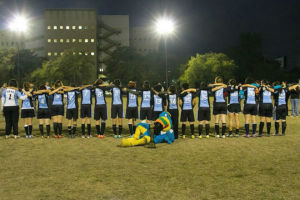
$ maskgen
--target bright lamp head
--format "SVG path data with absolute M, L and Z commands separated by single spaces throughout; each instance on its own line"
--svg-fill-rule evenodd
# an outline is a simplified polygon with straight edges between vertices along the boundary
M 174 21 L 170 20 L 172 19 L 165 18 L 161 18 L 156 21 L 156 32 L 161 35 L 166 35 L 173 34 L 175 30 L 175 26 Z
M 27 19 L 25 17 L 21 16 L 17 15 L 19 16 L 15 16 L 13 20 L 9 23 L 9 28 L 11 31 L 20 32 L 26 32 L 27 30 L 28 25 L 27 23 Z

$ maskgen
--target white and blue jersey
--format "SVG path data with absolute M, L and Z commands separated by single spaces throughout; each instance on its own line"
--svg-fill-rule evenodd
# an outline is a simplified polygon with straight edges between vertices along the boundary
M 272 104 L 272 93 L 266 89 L 264 91 L 261 87 L 260 94 L 260 102 L 264 104 Z
M 67 109 L 78 109 L 78 96 L 80 92 L 77 90 L 74 90 L 66 92 L 67 96 Z
M 137 95 L 129 92 L 127 94 L 127 107 L 133 108 L 137 108 L 138 106 L 138 100 Z M 133 92 L 136 92 L 136 89 L 132 89 Z
M 178 109 L 178 101 L 177 94 L 171 94 L 167 95 L 168 106 L 168 110 L 171 110 Z
M 112 105 L 123 105 L 122 96 L 122 88 L 118 87 L 114 87 L 111 89 L 112 95 Z
M 192 110 L 193 108 L 192 102 L 194 97 L 195 96 L 191 93 L 184 93 L 180 95 L 180 97 L 182 101 L 182 110 Z
M 154 94 L 153 97 L 153 111 L 157 112 L 161 112 L 165 109 L 163 109 L 164 103 L 164 95 L 158 95 Z
M 103 87 L 96 87 L 94 93 L 95 91 L 95 105 L 97 106 L 101 106 L 106 105 L 105 92 L 105 88 Z
M 54 93 L 52 96 L 53 100 L 52 101 L 52 105 L 55 106 L 59 106 L 63 105 L 63 94 L 58 93 Z
M 244 90 L 245 100 L 245 104 L 255 104 L 257 103 L 256 100 L 255 88 L 251 87 L 246 87 L 242 90 Z
M 23 100 L 22 99 L 21 109 L 34 109 L 33 102 L 33 98 L 31 97 L 27 97 L 27 99 Z M 25 95 L 23 92 L 22 95 Z
M 277 89 L 274 91 L 274 95 L 275 103 L 277 106 L 286 105 L 287 103 L 287 99 L 289 91 L 285 88 L 281 88 L 283 89 Z
M 141 93 L 142 100 L 141 101 L 141 108 L 151 108 L 152 100 L 151 102 L 152 96 L 152 91 L 150 90 L 143 90 Z
M 92 103 L 92 88 L 90 87 L 88 87 L 81 90 L 81 105 L 91 105 Z
M 2 102 L 2 106 L 5 107 L 15 106 L 19 106 L 18 99 L 20 99 L 25 100 L 27 97 L 27 95 L 23 94 L 19 91 L 11 88 L 7 88 L 3 90 L 2 95 L 2 99 L 1 97 Z
M 239 86 L 237 89 L 236 86 L 229 86 L 227 90 L 228 90 L 229 94 L 228 97 L 228 101 L 230 102 L 227 102 L 231 105 L 232 104 L 240 104 L 240 90 Z
M 41 93 L 43 94 L 38 94 L 37 96 L 38 104 L 38 108 L 41 109 L 47 109 L 49 108 L 48 103 L 48 93 Z
M 224 93 L 228 90 L 224 88 L 220 88 L 220 89 L 213 92 L 214 94 L 214 103 L 226 103 L 226 98 L 225 100 Z
M 197 93 L 199 96 L 199 102 L 198 104 L 199 108 L 208 108 L 210 107 L 209 96 L 210 93 L 208 89 L 202 89 L 197 92 Z

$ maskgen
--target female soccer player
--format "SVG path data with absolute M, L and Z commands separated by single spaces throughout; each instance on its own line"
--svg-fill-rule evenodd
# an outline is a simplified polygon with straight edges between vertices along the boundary
M 152 117 L 152 121 L 154 121 L 159 117 L 160 113 L 166 110 L 166 101 L 165 96 L 162 92 L 162 88 L 161 84 L 157 83 L 159 84 L 155 85 L 153 90 L 154 94 L 152 100 L 153 104 Z
M 169 86 L 167 96 L 166 94 L 167 104 L 167 111 L 170 113 L 173 126 L 174 133 L 175 139 L 178 139 L 178 96 L 176 88 L 174 85 L 170 85 L 172 86 Z
M 1 101 L 2 101 L 1 107 L 1 111 L 2 109 L 4 114 L 6 124 L 5 127 L 6 138 L 9 138 L 12 128 L 13 130 L 15 140 L 18 136 L 18 130 L 19 110 L 19 106 L 18 99 L 24 100 L 27 98 L 27 94 L 30 94 L 25 91 L 24 93 L 25 93 L 23 96 L 21 92 L 19 92 L 18 87 L 17 81 L 15 79 L 11 79 L 8 84 L 8 87 L 3 90 L 2 95 Z
M 239 135 L 239 125 L 240 127 L 239 120 L 240 122 L 239 115 L 240 111 L 241 113 L 240 98 L 240 94 L 239 96 L 240 91 L 240 87 L 236 85 L 236 81 L 235 79 L 231 79 L 228 84 L 228 88 L 227 90 L 229 94 L 228 97 L 228 109 L 229 115 L 228 113 L 229 121 L 229 137 L 232 137 L 233 123 L 234 120 L 235 122 L 235 136 L 238 137 Z
M 91 85 L 85 84 L 79 89 L 81 93 L 81 107 L 80 114 L 81 122 L 82 138 L 85 138 L 85 125 L 87 125 L 87 128 L 88 134 L 86 137 L 86 138 L 90 138 L 91 136 L 91 122 L 90 118 L 92 117 L 92 100 L 93 86 Z
M 53 100 L 51 104 L 51 114 L 53 121 L 53 126 L 55 135 L 53 136 L 56 138 L 61 138 L 62 136 L 62 119 L 64 115 L 64 104 L 63 99 L 64 97 L 63 84 L 62 82 L 58 80 L 55 84 L 55 89 L 49 93 L 50 97 L 52 95 L 53 99 L 52 97 Z
M 136 120 L 138 117 L 138 99 L 137 95 L 132 93 L 133 92 L 131 91 L 136 92 L 136 83 L 132 81 L 129 81 L 128 85 L 128 89 L 132 92 L 127 91 L 127 102 L 126 117 L 128 120 L 128 125 L 130 133 L 130 137 L 131 135 L 132 137 L 135 132 L 136 126 Z
M 26 135 L 26 138 L 32 138 L 32 119 L 35 115 L 34 111 L 33 96 L 33 88 L 32 88 L 30 83 L 26 82 L 23 85 L 22 94 L 25 95 L 27 94 L 27 99 L 23 100 L 22 99 L 21 110 L 21 118 L 25 119 L 24 120 L 24 127 Z

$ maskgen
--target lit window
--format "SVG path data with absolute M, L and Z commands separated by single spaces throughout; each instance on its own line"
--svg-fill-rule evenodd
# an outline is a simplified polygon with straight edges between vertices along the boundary
M 62 39 L 60 39 L 60 43 L 63 43 L 65 41 Z
M 73 55 L 76 55 L 76 52 L 73 52 Z
M 72 29 L 75 30 L 76 28 L 76 26 L 72 26 Z
M 64 53 L 65 52 L 61 52 L 60 55 L 62 56 Z
M 48 56 L 51 56 L 51 52 L 48 52 Z
M 56 31 L 57 27 L 58 26 L 53 26 L 53 30 L 54 28 Z
M 73 38 L 72 41 L 74 44 L 76 41 L 76 39 Z
M 70 28 L 70 26 L 66 26 L 66 29 L 69 30 Z
M 69 43 L 70 41 L 70 39 L 66 39 L 66 43 Z
M 48 26 L 47 29 L 50 30 L 51 28 L 51 26 Z
M 54 52 L 54 56 L 57 56 L 58 55 L 57 52 Z
M 86 57 L 88 54 L 88 52 L 85 52 Z
M 81 43 L 82 41 L 82 39 L 78 39 L 78 42 Z
M 93 52 L 91 52 L 91 55 L 94 56 L 96 54 Z
M 48 39 L 48 43 L 51 43 L 51 39 Z
M 82 52 L 77 53 L 80 55 L 82 55 Z
M 81 31 L 82 27 L 83 26 L 78 26 L 78 30 L 79 28 Z
M 55 42 L 53 43 L 57 43 L 57 39 L 52 40 Z
M 63 28 L 63 26 L 60 26 L 61 31 Z
M 94 43 L 94 39 L 90 39 L 90 42 Z
M 88 39 L 85 39 L 85 43 L 88 43 Z

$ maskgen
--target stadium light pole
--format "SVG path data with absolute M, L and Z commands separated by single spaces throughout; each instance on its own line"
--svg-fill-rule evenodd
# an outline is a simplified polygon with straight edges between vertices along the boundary
M 17 78 L 20 85 L 20 52 L 21 34 L 22 34 L 26 33 L 28 26 L 28 21 L 25 17 L 20 15 L 16 15 L 9 23 L 8 27 L 10 31 L 14 32 L 16 33 L 18 38 L 17 47 L 17 66 L 16 64 L 17 72 Z
M 167 44 L 167 40 L 170 35 L 174 34 L 175 30 L 175 24 L 173 20 L 170 18 L 164 17 L 156 20 L 155 27 L 157 34 L 163 37 L 164 41 L 165 59 L 165 71 L 166 87 L 168 87 L 168 55 Z

